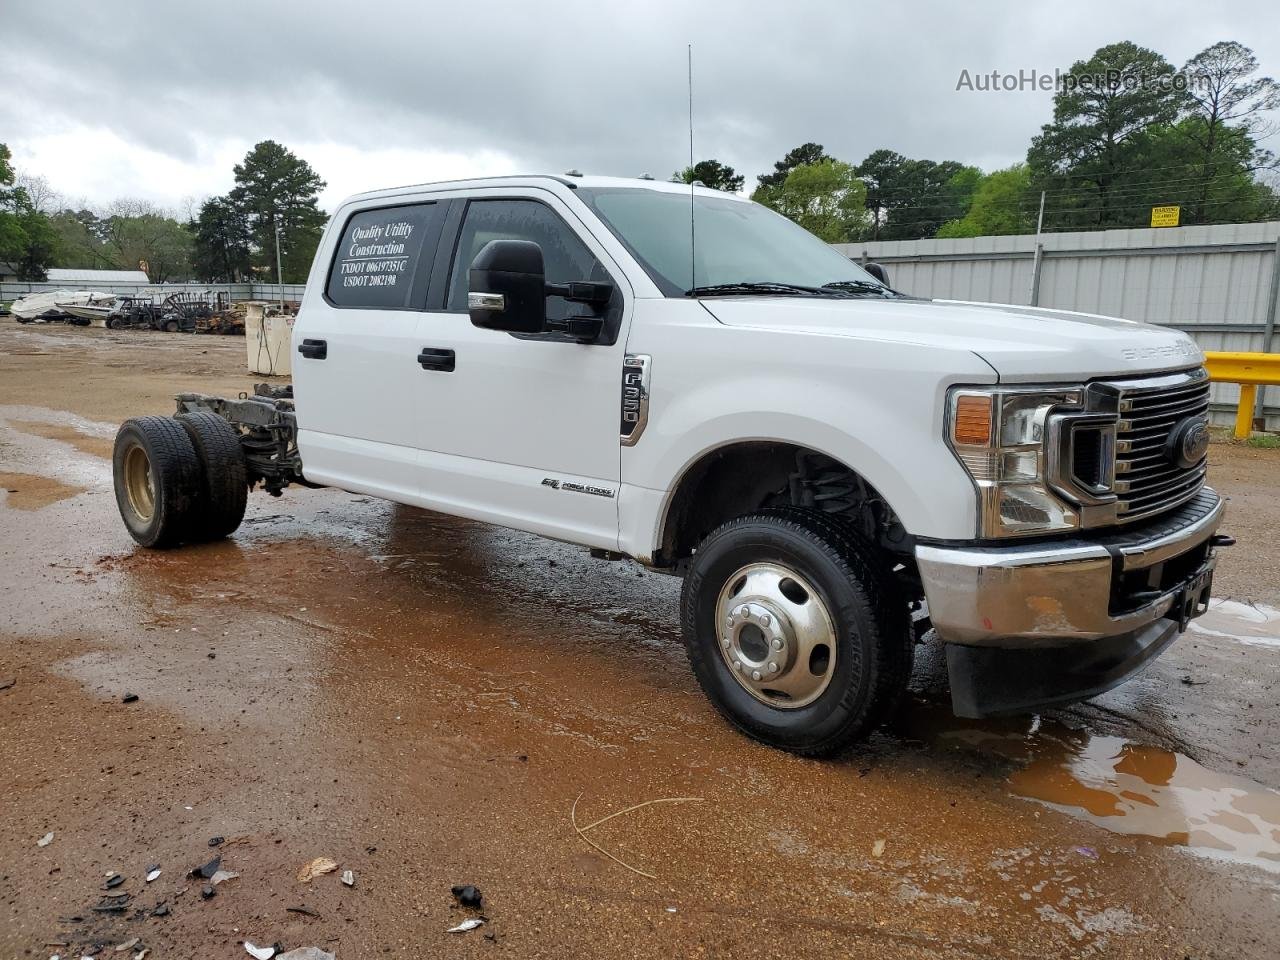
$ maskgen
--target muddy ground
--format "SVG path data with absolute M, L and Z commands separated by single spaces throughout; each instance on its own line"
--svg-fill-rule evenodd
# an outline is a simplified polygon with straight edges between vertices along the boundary
M 834 762 L 806 761 L 758 746 L 729 730 L 698 692 L 678 641 L 675 580 L 548 541 L 332 491 L 291 490 L 280 500 L 254 494 L 245 526 L 228 542 L 164 553 L 137 550 L 119 522 L 110 486 L 110 437 L 129 414 L 171 411 L 174 392 L 247 390 L 243 339 L 0 324 L 0 509 L 0 688 L 0 750 L 0 957 L 246 957 L 242 943 L 320 946 L 342 957 L 728 956 L 1273 958 L 1280 950 L 1280 605 L 1276 542 L 1280 524 L 1280 452 L 1215 444 L 1211 480 L 1233 500 L 1228 528 L 1241 542 L 1223 556 L 1217 583 L 1222 601 L 1144 675 L 1093 702 L 1045 716 L 976 724 L 951 718 L 937 649 L 921 647 L 908 708 L 864 747 Z M 451 884 L 479 885 L 487 924 L 465 934 L 445 931 L 479 912 L 454 905 Z M 219 884 L 208 901 L 186 872 L 218 855 L 238 877 Z M 334 872 L 300 884 L 299 867 L 324 856 L 355 872 L 349 889 Z M 593 827 L 582 839 L 575 828 L 636 804 L 666 798 Z M 113 894 L 129 894 L 122 910 L 94 911 Z

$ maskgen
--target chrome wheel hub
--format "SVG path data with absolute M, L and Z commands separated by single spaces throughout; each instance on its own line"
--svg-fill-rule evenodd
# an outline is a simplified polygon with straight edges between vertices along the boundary
M 756 563 L 741 568 L 728 579 L 717 600 L 717 644 L 733 678 L 758 700 L 780 709 L 795 709 L 813 702 L 828 688 L 834 670 L 836 651 L 834 625 L 828 609 L 812 586 L 796 572 L 775 563 Z

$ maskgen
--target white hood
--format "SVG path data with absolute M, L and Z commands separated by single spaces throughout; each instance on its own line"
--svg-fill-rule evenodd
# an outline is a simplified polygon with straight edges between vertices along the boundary
M 730 326 L 763 328 L 952 348 L 978 354 L 997 371 L 1002 382 L 1071 380 L 1130 375 L 1185 368 L 1203 362 L 1203 353 L 1187 335 L 1175 330 L 1116 318 L 1039 308 L 952 301 L 805 298 L 801 297 L 733 297 L 704 299 L 702 303 L 720 322 Z

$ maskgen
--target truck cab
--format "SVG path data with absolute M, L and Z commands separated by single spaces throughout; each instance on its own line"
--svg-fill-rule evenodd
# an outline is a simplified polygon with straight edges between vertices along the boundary
M 1090 696 L 1127 678 L 1172 642 L 1208 601 L 1223 502 L 1206 486 L 1208 386 L 1199 349 L 1182 333 L 1123 320 L 1033 308 L 927 301 L 902 294 L 780 215 L 740 197 L 685 184 L 575 176 L 532 176 L 443 183 L 358 194 L 338 208 L 319 247 L 295 327 L 292 395 L 270 390 L 240 402 L 182 394 L 177 418 L 194 443 L 185 499 L 196 506 L 219 496 L 197 448 L 216 432 L 243 452 L 233 486 L 326 485 L 560 539 L 684 577 L 680 619 L 696 679 L 728 720 L 758 740 L 803 753 L 826 754 L 861 738 L 892 711 L 906 686 L 917 641 L 946 643 L 954 709 L 969 717 L 1021 711 Z M 129 512 L 128 451 L 146 446 L 146 431 L 128 422 L 117 445 L 117 496 L 126 522 L 144 544 L 152 529 Z M 156 546 L 199 538 L 178 521 Z

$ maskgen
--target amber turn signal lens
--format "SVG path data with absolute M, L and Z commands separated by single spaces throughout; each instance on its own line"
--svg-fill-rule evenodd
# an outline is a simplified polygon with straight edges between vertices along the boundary
M 956 401 L 953 437 L 956 443 L 979 445 L 989 445 L 991 440 L 992 402 L 991 397 L 972 395 L 961 395 Z

